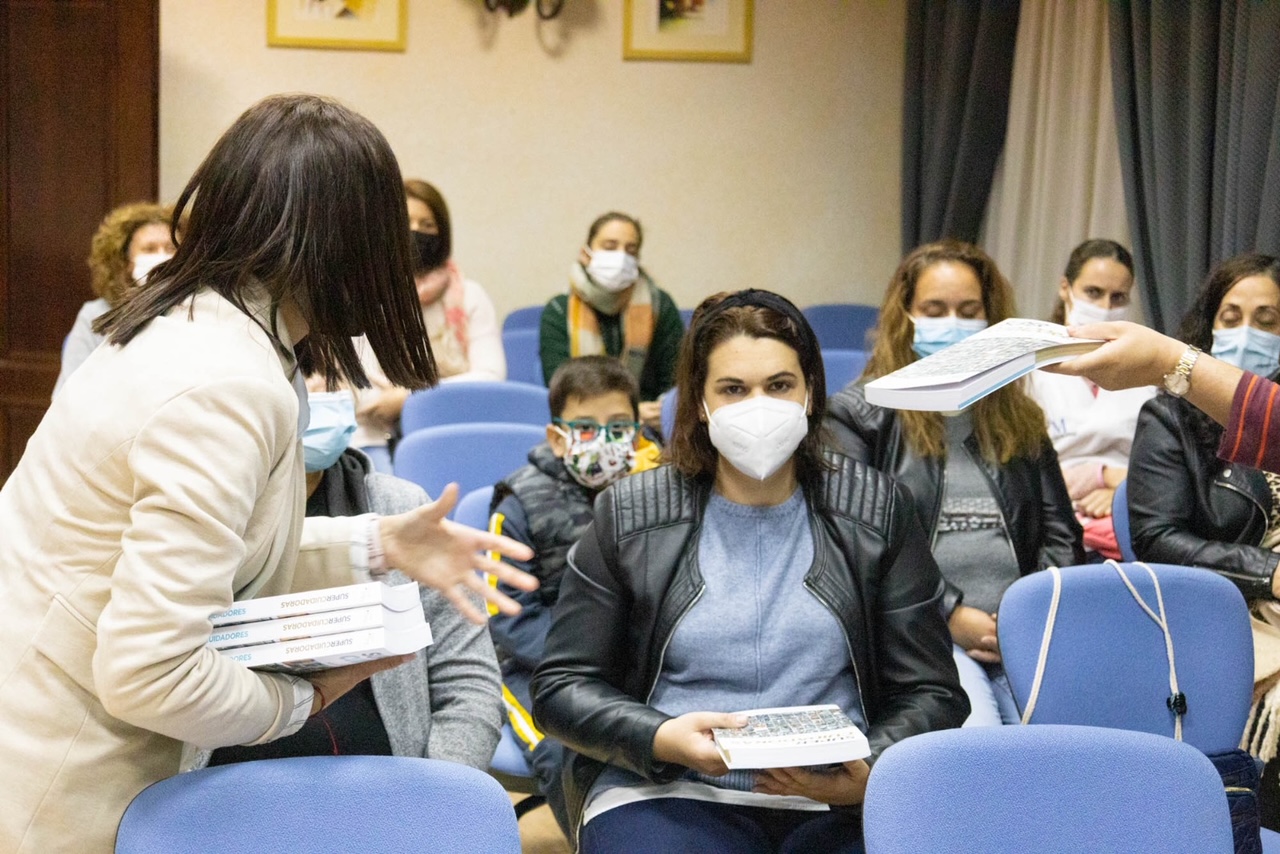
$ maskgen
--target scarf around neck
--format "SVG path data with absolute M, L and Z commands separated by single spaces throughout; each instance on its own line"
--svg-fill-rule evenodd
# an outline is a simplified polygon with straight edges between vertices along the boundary
M 576 262 L 570 267 L 570 288 L 567 310 L 568 332 L 571 357 L 590 355 L 608 355 L 600 330 L 596 311 L 612 316 L 622 315 L 623 350 L 619 357 L 638 381 L 644 368 L 656 323 L 654 285 L 643 271 L 632 286 L 619 292 L 609 291 L 592 281 L 581 264 Z

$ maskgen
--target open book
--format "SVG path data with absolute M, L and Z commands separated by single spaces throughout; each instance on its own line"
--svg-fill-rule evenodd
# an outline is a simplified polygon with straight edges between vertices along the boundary
M 964 409 L 983 397 L 1039 367 L 1064 361 L 1092 350 L 1105 343 L 1099 340 L 1070 337 L 1065 326 L 1037 320 L 1012 318 L 996 324 L 938 352 L 870 382 L 865 387 L 866 400 L 872 404 L 897 409 L 949 412 Z
M 743 713 L 748 717 L 748 724 L 740 729 L 712 729 L 718 751 L 729 769 L 775 768 L 826 765 L 861 759 L 871 754 L 867 738 L 841 709 L 834 705 L 817 705 L 750 710 Z
M 433 643 L 430 628 L 425 620 L 418 583 L 388 585 L 378 582 L 358 584 L 246 601 L 211 618 L 214 626 L 208 645 L 224 656 L 256 669 L 303 673 L 415 652 Z

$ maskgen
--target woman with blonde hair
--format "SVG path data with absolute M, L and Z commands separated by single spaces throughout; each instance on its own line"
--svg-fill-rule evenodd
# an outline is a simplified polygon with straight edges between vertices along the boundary
M 918 247 L 903 260 L 891 280 L 881 311 L 876 342 L 863 377 L 832 398 L 826 418 L 837 448 L 894 476 L 910 490 L 948 588 L 944 606 L 963 683 L 975 711 L 969 723 L 1015 722 L 1018 716 L 1001 671 L 994 615 L 1003 592 L 1017 577 L 1050 566 L 1082 563 L 1081 532 L 1040 409 L 1017 384 L 1008 385 L 959 413 L 897 411 L 872 405 L 865 398 L 863 382 L 887 374 L 1015 314 L 1012 289 L 993 261 L 978 247 L 948 239 Z
M 137 202 L 117 207 L 103 219 L 92 240 L 88 264 L 91 275 L 91 286 L 96 298 L 83 305 L 63 346 L 61 369 L 54 390 L 56 395 L 66 380 L 105 338 L 93 330 L 93 321 L 120 303 L 130 288 L 145 281 L 153 267 L 173 256 L 175 245 L 171 223 L 173 207 L 146 202 Z

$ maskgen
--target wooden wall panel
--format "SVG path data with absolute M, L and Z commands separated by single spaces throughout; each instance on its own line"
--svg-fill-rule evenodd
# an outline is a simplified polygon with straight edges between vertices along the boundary
M 90 239 L 104 213 L 127 201 L 154 199 L 158 188 L 158 0 L 9 0 L 0 6 L 0 68 L 4 98 L 0 116 L 0 177 L 4 188 L 0 214 L 0 483 L 8 476 L 45 409 L 58 371 L 61 344 L 81 304 L 92 297 L 86 263 Z

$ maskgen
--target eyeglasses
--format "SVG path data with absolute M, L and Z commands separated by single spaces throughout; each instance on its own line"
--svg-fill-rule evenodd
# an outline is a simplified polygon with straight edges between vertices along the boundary
M 626 420 L 615 420 L 603 425 L 593 420 L 587 419 L 579 419 L 567 421 L 557 418 L 552 421 L 557 426 L 567 429 L 573 439 L 577 441 L 589 442 L 594 440 L 603 432 L 607 442 L 621 442 L 634 440 L 636 433 L 639 428 L 638 422 Z

